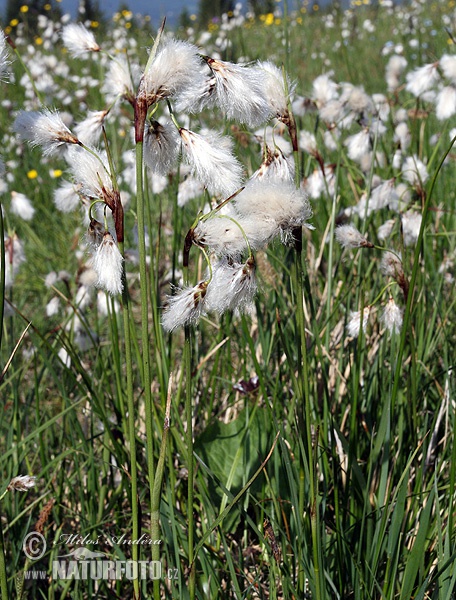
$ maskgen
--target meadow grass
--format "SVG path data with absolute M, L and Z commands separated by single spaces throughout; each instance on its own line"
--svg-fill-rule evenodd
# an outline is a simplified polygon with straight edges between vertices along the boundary
M 191 246 L 186 266 L 184 244 L 199 212 L 209 210 L 211 198 L 204 190 L 184 204 L 178 195 L 187 172 L 182 162 L 164 180 L 142 166 L 142 143 L 133 143 L 133 108 L 125 102 L 105 120 L 106 138 L 125 205 L 125 277 L 124 294 L 113 297 L 90 287 L 88 303 L 80 294 L 87 269 L 87 210 L 61 213 L 53 202 L 54 191 L 69 174 L 64 154 L 50 157 L 24 143 L 11 128 L 18 111 L 52 107 L 80 122 L 88 111 L 106 108 L 109 91 L 102 87 L 111 58 L 102 52 L 73 59 L 59 42 L 60 25 L 43 21 L 34 36 L 20 25 L 5 27 L 37 86 L 38 98 L 19 59 L 10 51 L 9 82 L 2 84 L 3 179 L 2 198 L 6 264 L 19 254 L 12 237 L 22 241 L 25 258 L 6 287 L 1 343 L 1 524 L 0 581 L 3 598 L 210 598 L 402 600 L 454 598 L 456 579 L 454 520 L 456 462 L 454 441 L 455 237 L 454 114 L 444 120 L 435 113 L 438 84 L 417 97 L 406 88 L 406 73 L 454 53 L 455 12 L 451 1 L 387 7 L 387 3 L 348 10 L 303 10 L 254 20 L 237 15 L 203 31 L 180 29 L 174 35 L 196 44 L 203 54 L 234 62 L 269 60 L 285 70 L 296 85 L 292 101 L 301 146 L 293 154 L 286 128 L 275 126 L 275 140 L 295 167 L 295 182 L 311 196 L 313 229 L 297 228 L 284 245 L 277 240 L 255 252 L 259 290 L 250 312 L 203 315 L 197 324 L 166 332 L 160 323 L 167 298 L 184 280 L 193 285 L 202 280 L 207 263 L 197 247 Z M 90 561 L 159 561 L 163 569 L 160 578 L 64 578 L 53 570 L 53 561 L 81 547 L 104 554 Z M 249 177 L 261 165 L 264 132 L 224 119 L 219 110 L 197 114 L 175 116 L 181 125 L 197 132 L 208 126 L 234 138 L 236 153 Z M 131 65 L 146 66 L 153 39 L 126 11 L 96 41 L 113 56 L 127 54 Z M 334 85 L 333 100 L 345 93 L 344 123 L 330 126 L 314 80 L 325 73 Z M 338 227 L 350 222 L 373 247 L 342 247 L 337 240 Z M 392 54 L 405 57 L 407 64 L 395 89 L 387 89 L 384 70 Z M 29 222 L 11 211 L 13 190 L 31 198 L 36 213 Z M 370 149 L 356 159 L 344 141 L 368 128 Z M 403 324 L 391 332 L 381 315 L 390 296 L 400 309 Z M 391 182 L 389 200 L 373 211 L 366 202 L 385 181 Z M 23 493 L 9 482 L 23 474 L 36 477 L 35 486 Z M 32 532 L 43 534 L 47 549 L 37 543 L 24 554 L 23 541 Z M 386 248 L 395 254 L 404 275 L 385 267 Z M 386 108 L 379 125 L 372 95 L 383 94 Z M 390 219 L 391 233 L 384 239 L 378 228 Z M 398 123 L 406 123 L 407 139 L 399 137 Z M 371 312 L 366 326 L 360 328 L 364 308 Z M 55 297 L 60 305 L 54 313 L 47 304 Z M 326 145 L 328 131 L 335 134 L 333 146 Z M 413 178 L 403 165 L 411 158 Z

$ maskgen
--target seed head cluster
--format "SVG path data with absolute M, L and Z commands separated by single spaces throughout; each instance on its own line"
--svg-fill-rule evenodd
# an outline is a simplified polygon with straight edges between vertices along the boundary
M 368 94 L 362 85 L 336 80 L 333 71 L 323 72 L 308 85 L 308 96 L 299 95 L 297 86 L 280 65 L 268 60 L 223 60 L 221 49 L 205 47 L 204 36 L 183 41 L 161 30 L 144 66 L 139 63 L 134 42 L 124 35 L 114 41 L 109 55 L 84 24 L 66 23 L 58 33 L 69 55 L 82 61 L 96 61 L 105 75 L 102 83 L 85 73 L 75 94 L 82 110 L 78 122 L 66 110 L 37 105 L 36 93 L 62 107 L 70 105 L 71 97 L 57 94 L 50 73 L 54 71 L 62 80 L 71 76 L 67 65 L 55 65 L 50 58 L 30 59 L 30 72 L 37 89 L 25 86 L 25 110 L 16 111 L 13 129 L 18 138 L 42 149 L 45 161 L 59 156 L 68 166 L 53 195 L 54 206 L 64 214 L 79 210 L 88 235 L 80 235 L 88 257 L 83 265 L 84 276 L 75 295 L 81 307 L 90 301 L 88 290 L 97 287 L 113 296 L 124 293 L 126 264 L 138 262 L 138 249 L 124 249 L 124 209 L 134 216 L 138 167 L 130 148 L 124 152 L 109 147 L 107 132 L 112 119 L 128 144 L 128 130 L 134 122 L 135 140 L 143 142 L 142 157 L 154 199 L 175 182 L 179 208 L 204 195 L 204 210 L 197 214 L 186 241 L 194 251 L 201 250 L 207 267 L 199 271 L 196 286 L 184 281 L 166 298 L 162 322 L 166 331 L 197 322 L 203 315 L 228 311 L 250 311 L 257 290 L 255 253 L 274 243 L 292 244 L 300 227 L 311 228 L 311 203 L 338 202 L 340 177 L 347 165 L 356 202 L 345 196 L 333 230 L 345 257 L 357 249 L 382 252 L 380 266 L 388 291 L 382 322 L 389 332 L 399 331 L 401 323 L 393 304 L 397 287 L 406 301 L 409 283 L 401 252 L 416 245 L 424 231 L 422 213 L 435 161 L 414 143 L 414 122 L 433 112 L 437 120 L 445 123 L 456 114 L 456 58 L 450 51 L 424 64 L 409 64 L 402 47 L 384 47 L 386 93 Z M 35 199 L 11 186 L 7 196 L 8 217 L 33 222 L 38 206 Z M 22 244 L 14 233 L 5 239 L 11 259 L 6 261 L 6 282 L 9 287 L 24 259 Z M 5 34 L 0 34 L 0 76 L 6 79 L 10 61 Z M 262 146 L 257 160 L 241 161 L 239 149 L 253 143 Z M 105 100 L 105 107 L 89 107 L 88 90 L 98 86 Z M 319 126 L 297 132 L 295 117 L 315 116 Z M 206 117 L 224 116 L 224 126 L 216 130 L 202 127 Z M 304 168 L 296 158 L 300 149 L 305 153 L 305 177 L 298 170 Z M 327 158 L 336 152 L 342 157 L 338 165 Z M 49 40 L 44 37 L 44 46 L 54 43 L 49 23 Z M 388 153 L 388 131 L 395 149 Z M 39 176 L 36 169 L 29 170 L 30 180 Z M 408 103 L 397 102 L 401 94 L 409 99 Z M 441 135 L 429 141 L 435 147 Z M 183 253 L 188 261 L 190 250 L 187 246 Z M 56 301 L 47 310 L 58 311 Z

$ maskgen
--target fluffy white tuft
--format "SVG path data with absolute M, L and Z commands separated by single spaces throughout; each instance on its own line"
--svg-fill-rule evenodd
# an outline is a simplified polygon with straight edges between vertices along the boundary
M 365 307 L 362 316 L 360 311 L 351 311 L 349 317 L 347 324 L 347 331 L 349 336 L 353 338 L 357 338 L 361 331 L 361 330 L 365 332 L 370 312 L 370 307 Z
M 255 127 L 267 121 L 272 115 L 271 108 L 265 95 L 264 86 L 264 76 L 259 69 L 247 65 L 237 64 L 212 58 L 207 58 L 207 62 L 213 74 L 214 95 L 217 103 L 229 119 L 234 119 L 251 127 Z
M 228 260 L 224 258 L 216 263 L 213 267 L 212 278 L 208 286 L 206 299 L 208 310 L 218 312 L 220 315 L 228 310 L 235 311 L 244 312 L 250 308 L 257 291 L 257 283 L 255 273 L 255 262 L 252 255 L 245 263 L 240 263 Z
M 430 63 L 417 68 L 406 74 L 406 90 L 415 96 L 418 97 L 422 95 L 433 87 L 438 81 L 440 77 L 437 69 L 438 63 Z
M 89 111 L 88 116 L 73 129 L 81 142 L 82 141 L 85 145 L 90 146 L 97 144 L 100 139 L 105 118 L 108 114 L 108 110 L 103 110 L 99 111 Z
M 190 43 L 173 39 L 164 42 L 154 58 L 146 68 L 140 83 L 138 97 L 146 97 L 149 105 L 162 99 L 176 96 L 182 91 L 200 87 L 203 76 L 201 69 L 202 60 L 199 55 L 197 47 Z
M 22 193 L 11 191 L 11 200 L 10 209 L 12 213 L 27 221 L 29 221 L 34 217 L 35 209 L 32 204 L 31 200 Z
M 65 46 L 73 57 L 77 57 L 90 52 L 100 52 L 100 47 L 96 41 L 93 33 L 86 28 L 82 23 L 74 24 L 73 23 L 65 26 L 62 31 L 62 40 Z
M 109 232 L 105 232 L 101 244 L 99 244 L 94 253 L 92 259 L 92 266 L 98 277 L 96 286 L 103 289 L 112 295 L 121 294 L 123 289 L 122 277 L 123 269 L 123 257 L 113 237 Z
M 63 121 L 58 111 L 53 111 L 45 109 L 40 112 L 36 111 L 20 111 L 15 120 L 13 127 L 14 131 L 19 134 L 21 138 L 30 142 L 32 146 L 42 146 L 44 155 L 49 155 L 57 153 L 63 144 L 78 144 L 79 140 L 69 129 Z
M 94 149 L 90 152 L 79 147 L 71 147 L 67 155 L 67 159 L 76 182 L 81 185 L 81 192 L 91 197 L 103 197 L 102 187 L 107 190 L 112 190 L 112 183 L 107 158 L 105 151 L 98 151 Z
M 157 121 L 153 121 L 146 126 L 144 138 L 144 160 L 146 165 L 155 173 L 166 175 L 170 172 L 177 162 L 180 146 L 180 141 L 178 132 L 172 123 L 161 123 Z
M 162 314 L 162 325 L 165 330 L 171 332 L 180 327 L 186 325 L 193 325 L 197 323 L 201 317 L 206 314 L 205 300 L 207 287 L 207 282 L 203 281 L 193 287 L 187 287 L 177 290 L 176 294 L 167 298 L 167 304 Z
M 403 321 L 403 312 L 401 308 L 397 305 L 392 297 L 390 297 L 382 312 L 381 319 L 384 325 L 390 334 L 396 333 L 396 334 L 400 333 L 402 327 Z
M 182 150 L 185 159 L 192 169 L 192 173 L 202 182 L 211 194 L 218 194 L 224 197 L 231 195 L 242 186 L 242 167 L 232 152 L 232 142 L 229 138 L 221 136 L 215 133 L 204 135 L 198 134 L 182 127 L 179 131 L 183 145 Z

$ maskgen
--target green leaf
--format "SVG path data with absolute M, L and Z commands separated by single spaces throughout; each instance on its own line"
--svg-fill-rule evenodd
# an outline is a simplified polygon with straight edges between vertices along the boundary
M 426 547 L 426 539 L 429 534 L 430 522 L 430 517 L 432 512 L 435 489 L 432 489 L 427 500 L 419 520 L 419 528 L 412 548 L 406 564 L 402 586 L 400 600 L 409 600 L 412 596 L 416 578 L 421 564 Z
M 234 421 L 227 423 L 216 421 L 208 427 L 195 441 L 195 451 L 205 464 L 213 477 L 208 486 L 209 492 L 213 501 L 218 503 L 222 502 L 222 509 L 227 499 L 226 490 L 234 495 L 238 492 L 258 468 L 268 451 L 272 441 L 272 429 L 266 409 L 255 409 L 251 410 L 247 408 L 242 410 Z M 262 482 L 263 478 L 259 477 L 252 486 L 251 491 L 258 489 Z

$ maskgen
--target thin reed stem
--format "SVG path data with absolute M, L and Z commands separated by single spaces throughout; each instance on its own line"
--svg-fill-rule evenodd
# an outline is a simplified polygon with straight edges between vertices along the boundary
M 152 333 L 154 342 L 156 371 L 160 388 L 160 393 L 162 400 L 162 404 L 166 404 L 166 391 L 167 387 L 166 383 L 169 379 L 168 370 L 168 363 L 167 359 L 168 353 L 163 330 L 161 326 L 159 310 L 161 304 L 160 300 L 159 277 L 160 250 L 162 225 L 161 227 L 162 216 L 161 197 L 152 198 L 155 202 L 155 209 L 157 206 L 157 201 L 160 208 L 159 212 L 160 216 L 158 224 L 152 221 L 151 199 L 149 193 L 149 188 L 146 181 L 144 188 L 144 200 L 145 214 L 150 237 L 150 244 L 148 251 L 150 262 L 149 269 L 150 273 L 149 282 L 149 306 L 152 312 Z M 157 234 L 157 239 L 153 241 L 152 234 L 155 230 Z
M 298 421 L 304 419 L 303 428 L 306 433 L 306 439 L 307 461 L 309 477 L 309 501 L 311 521 L 312 545 L 312 551 L 316 590 L 316 600 L 321 600 L 323 591 L 323 570 L 321 566 L 321 542 L 317 486 L 316 462 L 312 439 L 312 411 L 309 382 L 309 371 L 304 306 L 304 281 L 306 277 L 305 257 L 303 251 L 303 231 L 301 227 L 294 230 L 295 245 L 294 263 L 291 271 L 293 284 L 296 296 L 296 319 L 297 333 L 299 337 L 298 352 L 298 371 L 295 407 L 304 405 L 304 415 L 298 415 Z M 291 108 L 287 85 L 287 80 L 284 76 L 284 83 L 288 98 L 288 109 L 290 117 L 289 133 L 291 138 L 297 140 L 293 147 L 293 154 L 295 166 L 295 185 L 299 190 L 300 184 L 300 168 L 296 124 Z M 304 479 L 301 474 L 305 467 L 301 465 L 299 490 L 300 494 L 298 508 L 305 506 L 304 497 Z M 301 571 L 299 590 L 304 591 L 305 584 L 303 571 Z M 315 446 L 318 442 L 318 435 L 316 435 Z
M 332 310 L 333 278 L 333 265 L 334 255 L 333 251 L 334 245 L 334 235 L 336 224 L 336 210 L 338 202 L 338 186 L 340 170 L 340 154 L 339 152 L 335 173 L 336 184 L 334 188 L 334 193 L 332 198 L 330 220 L 328 259 L 328 272 L 330 275 L 327 279 L 326 310 L 326 321 L 327 325 L 325 333 L 325 347 L 328 352 L 330 347 L 331 326 L 330 328 Z M 326 177 L 324 178 L 327 195 L 330 196 L 330 195 Z
M 130 465 L 131 499 L 132 523 L 132 540 L 137 540 L 140 536 L 140 529 L 138 499 L 136 436 L 135 409 L 133 387 L 133 371 L 131 329 L 130 331 L 131 311 L 130 298 L 126 285 L 125 270 L 124 273 L 124 290 L 122 300 L 122 306 L 124 327 L 125 345 L 126 378 L 127 398 L 128 420 L 128 435 L 130 450 Z M 135 600 L 140 599 L 140 592 L 139 581 L 136 577 L 133 581 Z M 132 544 L 132 561 L 139 561 L 139 548 L 138 544 Z
M 192 401 L 193 392 L 192 379 L 192 354 L 191 350 L 192 338 L 192 330 L 186 325 L 185 330 L 184 357 L 184 366 L 186 377 L 185 410 L 187 430 L 186 432 L 188 483 L 187 505 L 188 547 L 188 562 L 190 567 L 189 580 L 189 592 L 190 600 L 194 600 L 196 587 L 196 566 L 194 560 L 194 518 L 193 513 L 194 491 L 194 471 L 193 448 L 193 433 L 192 420 L 193 416 Z
M 0 582 L 1 598 L 4 600 L 8 600 L 9 596 L 7 581 L 7 577 L 5 555 L 4 543 L 3 532 L 1 525 L 0 527 Z
M 187 522 L 188 532 L 187 536 L 188 550 L 188 561 L 190 570 L 188 583 L 190 600 L 194 600 L 196 591 L 196 566 L 194 562 L 194 518 L 193 513 L 194 491 L 194 471 L 193 448 L 193 423 L 192 419 L 193 415 L 192 402 L 193 396 L 192 373 L 192 344 L 193 338 L 191 326 L 186 325 L 184 328 L 185 337 L 183 353 L 184 371 L 186 380 L 185 385 L 185 415 L 186 423 L 187 469 L 188 472 L 187 481 L 188 488 L 187 493 Z M 189 236 L 189 232 L 184 244 L 183 257 L 183 263 L 184 283 L 188 285 L 189 279 L 189 273 L 188 262 L 190 250 L 192 246 Z
M 160 448 L 160 452 L 155 475 L 153 490 L 151 501 L 151 539 L 155 541 L 160 540 L 160 511 L 161 489 L 163 478 L 166 454 L 168 434 L 169 434 L 170 422 L 171 393 L 172 387 L 172 376 L 170 376 L 168 390 L 162 439 Z M 160 558 L 160 544 L 152 544 L 152 560 L 157 562 Z M 154 598 L 160 600 L 160 580 L 154 580 Z
M 146 445 L 150 498 L 152 512 L 152 500 L 154 485 L 154 480 L 153 425 L 153 419 L 151 389 L 150 358 L 151 353 L 148 322 L 149 318 L 149 294 L 148 287 L 149 281 L 146 262 L 147 254 L 145 238 L 145 208 L 143 182 L 143 141 L 136 141 L 136 173 L 137 195 L 137 216 L 140 284 L 141 312 L 141 329 L 142 351 L 143 380 L 146 424 Z

